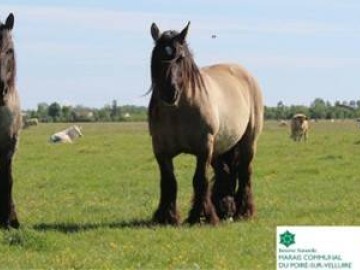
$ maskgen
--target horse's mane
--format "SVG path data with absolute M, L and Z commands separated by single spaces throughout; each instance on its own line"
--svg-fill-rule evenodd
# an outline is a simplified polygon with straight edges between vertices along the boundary
M 5 48 L 12 53 L 11 54 L 12 60 L 11 58 L 10 72 L 11 76 L 7 82 L 9 89 L 8 88 L 9 93 L 13 91 L 14 91 L 15 82 L 16 74 L 16 60 L 14 46 L 11 33 L 4 26 L 0 21 L 0 36 L 1 34 L 0 41 L 0 53 L 1 51 L 2 53 Z M 2 33 L 4 31 L 7 33 Z

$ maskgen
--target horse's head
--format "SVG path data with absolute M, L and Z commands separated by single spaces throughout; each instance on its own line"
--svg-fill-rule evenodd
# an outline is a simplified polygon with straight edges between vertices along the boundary
M 14 16 L 11 12 L 6 20 L 4 25 L 1 21 L 0 24 L 0 105 L 4 105 L 6 96 L 10 89 L 13 87 L 15 78 L 15 63 L 14 46 L 11 34 L 14 24 Z
M 151 26 L 151 34 L 155 44 L 152 53 L 151 64 L 152 84 L 153 90 L 156 90 L 159 97 L 162 101 L 169 105 L 174 105 L 178 100 L 182 89 L 184 72 L 184 63 L 190 59 L 193 63 L 192 56 L 185 41 L 190 23 L 190 21 L 185 28 L 180 32 L 169 30 L 162 33 L 154 22 Z

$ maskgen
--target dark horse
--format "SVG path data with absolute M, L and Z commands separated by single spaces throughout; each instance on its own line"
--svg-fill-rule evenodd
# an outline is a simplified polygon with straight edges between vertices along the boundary
M 14 46 L 11 34 L 14 24 L 14 17 L 11 13 L 7 18 L 4 24 L 0 22 L 0 227 L 5 228 L 13 227 L 14 228 L 18 228 L 19 224 L 12 195 L 13 178 L 12 177 L 12 165 L 13 157 L 15 152 L 21 126 L 21 113 L 18 95 L 15 86 L 15 78 L 16 68 Z
M 217 225 L 219 218 L 233 218 L 238 219 L 252 216 L 255 210 L 253 201 L 251 179 L 251 163 L 255 153 L 256 141 L 262 129 L 263 121 L 263 104 L 261 91 L 255 79 L 245 70 L 241 66 L 233 64 L 219 64 L 199 69 L 194 60 L 186 41 L 189 24 L 179 33 L 175 31 L 166 31 L 161 33 L 154 22 L 151 27 L 151 32 L 155 45 L 152 52 L 151 63 L 152 93 L 149 106 L 149 128 L 152 139 L 153 151 L 159 166 L 161 178 L 160 183 L 161 192 L 159 206 L 153 217 L 155 222 L 163 224 L 180 224 L 180 219 L 176 204 L 177 192 L 177 185 L 172 159 L 181 153 L 188 153 L 196 156 L 196 168 L 193 180 L 194 195 L 192 208 L 186 221 L 191 224 L 200 223 L 204 217 L 206 222 Z M 207 173 L 210 164 L 215 170 L 215 182 L 211 191 Z

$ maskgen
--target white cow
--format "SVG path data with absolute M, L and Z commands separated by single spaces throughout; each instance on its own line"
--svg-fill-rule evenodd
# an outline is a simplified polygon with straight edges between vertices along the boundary
M 81 131 L 81 127 L 77 126 L 78 125 L 74 125 L 62 131 L 56 133 L 50 136 L 50 142 L 55 143 L 61 142 L 62 143 L 72 143 L 72 142 L 75 138 L 83 136 L 82 132 Z
M 39 122 L 38 118 L 30 118 L 23 120 L 23 127 L 24 129 L 29 127 L 32 126 L 36 126 L 40 123 Z

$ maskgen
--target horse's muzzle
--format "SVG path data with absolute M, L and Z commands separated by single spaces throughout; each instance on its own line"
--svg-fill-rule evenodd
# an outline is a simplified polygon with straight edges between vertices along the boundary
M 160 93 L 160 96 L 159 96 L 163 103 L 168 106 L 172 106 L 176 105 L 177 102 L 179 98 L 179 91 L 175 89 L 173 90 L 169 90 L 169 87 L 165 93 Z

